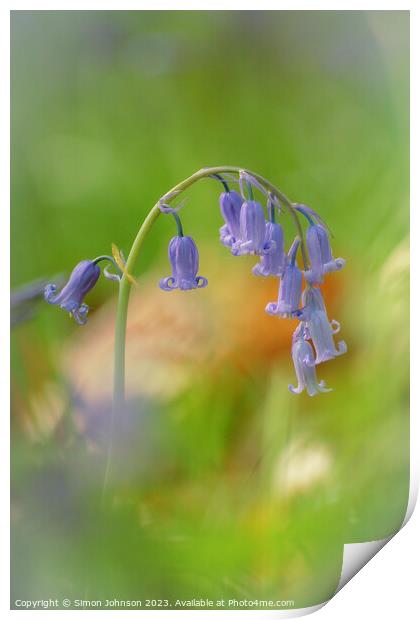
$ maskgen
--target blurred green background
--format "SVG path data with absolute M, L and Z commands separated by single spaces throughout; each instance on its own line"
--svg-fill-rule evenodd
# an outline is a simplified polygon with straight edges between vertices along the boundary
M 200 274 L 210 277 L 209 289 L 189 294 L 159 292 L 155 283 L 168 272 L 166 249 L 174 224 L 160 217 L 138 263 L 139 289 L 131 303 L 128 352 L 130 409 L 116 443 L 117 462 L 105 507 L 102 500 L 116 285 L 103 279 L 87 299 L 91 309 L 88 325 L 80 329 L 60 310 L 40 302 L 12 331 L 12 598 L 87 598 L 174 599 L 200 597 L 232 599 L 291 599 L 297 607 L 318 604 L 334 592 L 340 575 L 343 543 L 383 538 L 395 531 L 405 515 L 409 481 L 408 368 L 409 12 L 367 12 L 14 11 L 11 18 L 12 142 L 12 287 L 68 273 L 79 260 L 109 252 L 113 241 L 127 253 L 141 221 L 160 195 L 201 167 L 226 164 L 247 167 L 270 179 L 292 199 L 318 210 L 333 230 L 335 255 L 348 260 L 344 272 L 329 276 L 325 289 L 331 317 L 340 321 L 349 354 L 319 368 L 318 374 L 335 392 L 313 398 L 289 394 L 287 384 L 296 382 L 290 355 L 291 325 L 263 315 L 265 303 L 276 298 L 276 283 L 260 281 L 251 275 L 252 259 L 236 260 L 218 243 L 219 216 L 217 183 L 206 180 L 189 192 L 182 220 L 201 248 Z

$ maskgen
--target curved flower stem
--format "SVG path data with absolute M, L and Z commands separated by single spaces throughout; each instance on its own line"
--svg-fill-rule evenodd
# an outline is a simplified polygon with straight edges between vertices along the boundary
M 126 330 L 129 298 L 131 287 L 131 283 L 124 273 L 120 283 L 115 328 L 114 357 L 114 404 L 113 408 L 114 413 L 124 404 L 125 380 L 125 354 Z M 132 273 L 137 257 L 144 240 L 155 221 L 161 213 L 158 205 L 155 205 L 149 213 L 140 228 L 134 241 L 126 263 L 126 272 Z
M 123 274 L 120 284 L 116 319 L 115 330 L 114 359 L 114 387 L 113 420 L 115 420 L 115 414 L 124 406 L 125 378 L 125 347 L 128 306 L 131 284 L 127 276 Z M 170 197 L 178 195 L 201 179 L 225 173 L 231 173 L 238 174 L 243 171 L 257 179 L 263 187 L 277 197 L 290 213 L 295 223 L 300 240 L 304 268 L 308 270 L 308 263 L 305 243 L 301 223 L 293 206 L 286 196 L 264 177 L 242 168 L 230 166 L 222 166 L 218 167 L 205 168 L 198 171 L 171 189 L 165 196 Z M 149 213 L 137 233 L 126 262 L 126 270 L 129 274 L 133 272 L 136 260 L 142 245 L 148 233 L 161 213 L 159 200 Z

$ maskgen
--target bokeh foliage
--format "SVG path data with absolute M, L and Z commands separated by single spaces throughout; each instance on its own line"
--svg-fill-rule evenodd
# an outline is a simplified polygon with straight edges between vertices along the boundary
M 287 346 L 255 350 L 256 341 L 247 340 L 236 356 L 216 356 L 190 373 L 188 383 L 164 400 L 139 393 L 133 400 L 129 429 L 120 437 L 120 457 L 125 468 L 113 485 L 113 505 L 104 511 L 100 500 L 104 461 L 103 447 L 108 406 L 105 401 L 89 403 L 94 412 L 93 436 L 74 422 L 84 405 L 63 369 L 62 356 L 79 332 L 61 311 L 41 305 L 34 317 L 14 330 L 12 341 L 12 393 L 13 569 L 12 598 L 194 598 L 293 598 L 297 606 L 319 603 L 334 591 L 340 575 L 343 543 L 377 539 L 393 533 L 403 519 L 408 495 L 408 83 L 408 12 L 167 12 L 21 11 L 12 13 L 12 285 L 69 271 L 78 260 L 109 252 L 111 241 L 127 251 L 143 217 L 161 194 L 195 170 L 208 165 L 242 165 L 271 179 L 292 199 L 317 208 L 332 227 L 336 252 L 349 263 L 328 295 L 349 346 L 349 354 L 319 370 L 335 392 L 312 399 L 290 395 L 286 385 L 295 380 Z M 246 310 L 246 290 L 235 308 L 235 278 L 223 281 L 224 266 L 234 260 L 218 244 L 217 187 L 209 181 L 191 189 L 182 218 L 202 249 L 201 272 L 219 265 L 218 277 L 209 283 L 222 303 L 231 288 L 232 324 L 241 323 L 241 331 L 259 332 L 260 314 Z M 162 217 L 150 236 L 137 272 L 167 275 L 166 248 L 173 225 Z M 116 291 L 109 282 L 101 282 L 90 297 L 93 326 L 97 311 L 114 304 Z M 202 321 L 204 311 L 191 309 L 191 324 Z M 163 293 L 155 311 L 157 324 L 166 299 Z M 219 325 L 216 316 L 210 324 L 216 344 Z M 250 298 L 258 285 L 249 274 Z M 88 323 L 84 355 L 90 355 Z M 245 259 L 238 269 L 246 270 L 253 264 Z M 284 329 L 272 318 L 272 331 Z

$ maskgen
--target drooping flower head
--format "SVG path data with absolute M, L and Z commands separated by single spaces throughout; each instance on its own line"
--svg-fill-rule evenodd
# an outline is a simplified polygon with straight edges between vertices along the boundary
M 271 250 L 271 245 L 266 245 L 266 223 L 264 210 L 261 204 L 254 200 L 249 200 L 242 203 L 240 214 L 240 225 L 239 238 L 232 246 L 232 254 L 237 255 L 254 254 L 261 255 Z
M 253 271 L 254 275 L 263 276 L 282 276 L 285 268 L 286 258 L 284 251 L 284 234 L 281 225 L 274 222 L 266 222 L 266 239 L 265 243 L 266 247 L 272 247 L 271 251 L 264 253 L 259 260 L 261 261 L 254 266 Z
M 323 225 L 312 223 L 307 230 L 307 244 L 308 252 L 311 264 L 311 269 L 304 272 L 305 278 L 308 283 L 317 284 L 322 284 L 324 273 L 340 270 L 345 266 L 345 261 L 341 258 L 333 259 L 328 232 Z
M 240 216 L 243 199 L 238 192 L 232 190 L 221 193 L 219 201 L 221 213 L 226 224 L 220 228 L 220 239 L 223 245 L 230 248 L 240 238 Z
M 177 235 L 170 240 L 168 252 L 172 273 L 159 281 L 160 288 L 168 292 L 175 289 L 188 290 L 205 287 L 209 281 L 198 274 L 199 258 L 197 246 L 192 238 L 184 234 L 179 212 L 183 204 L 182 193 L 197 180 L 209 177 L 221 182 L 224 189 L 219 201 L 224 224 L 220 229 L 220 241 L 235 255 L 257 255 L 260 261 L 253 267 L 253 274 L 261 276 L 274 276 L 279 278 L 278 300 L 267 304 L 265 312 L 279 317 L 298 318 L 300 323 L 293 336 L 292 355 L 298 381 L 297 387 L 289 386 L 291 392 L 298 393 L 306 390 L 310 397 L 320 392 L 329 392 L 323 381 L 318 382 L 315 371 L 316 365 L 344 353 L 347 349 L 344 340 L 335 345 L 334 336 L 341 328 L 337 321 L 329 321 L 321 291 L 313 286 L 321 284 L 326 273 L 341 269 L 346 262 L 342 259 L 334 259 L 331 250 L 328 226 L 314 210 L 304 205 L 293 203 L 269 181 L 260 175 L 232 166 L 202 169 L 168 192 L 156 203 L 138 234 L 127 262 L 120 250 L 113 245 L 112 256 L 102 256 L 92 261 L 82 261 L 74 269 L 66 285 L 57 294 L 55 285 L 49 284 L 44 291 L 45 299 L 52 304 L 58 304 L 72 315 L 78 323 L 85 324 L 89 308 L 83 299 L 97 282 L 100 274 L 98 262 L 104 260 L 114 266 L 113 272 L 108 271 L 108 266 L 103 269 L 104 277 L 127 284 L 137 284 L 130 271 L 145 235 L 159 212 L 173 216 L 177 227 Z M 299 236 L 294 241 L 286 257 L 283 230 L 276 220 L 276 212 L 289 212 L 293 217 Z M 116 352 L 122 352 L 122 330 L 126 309 L 120 305 L 119 322 L 116 337 Z M 267 201 L 268 215 L 267 222 L 263 207 L 254 197 L 254 192 Z M 309 224 L 304 241 L 300 219 L 303 214 Z M 123 384 L 121 370 L 116 363 L 118 392 Z M 297 263 L 297 253 L 301 243 L 303 273 Z M 239 183 L 240 193 L 230 189 L 230 182 Z M 309 286 L 301 296 L 304 276 Z M 125 304 L 126 300 L 122 294 L 119 299 Z
M 297 388 L 289 384 L 289 390 L 296 394 L 300 394 L 305 388 L 309 396 L 313 396 L 321 392 L 328 392 L 332 390 L 325 387 L 325 381 L 318 382 L 316 374 L 314 355 L 311 344 L 304 339 L 304 326 L 300 324 L 293 335 L 292 350 L 292 357 L 298 382 Z
M 266 312 L 271 315 L 278 316 L 284 318 L 295 316 L 299 309 L 302 285 L 302 273 L 296 264 L 296 255 L 301 241 L 296 237 L 289 251 L 287 258 L 287 262 L 282 279 L 280 281 L 278 301 L 268 303 L 266 307 Z
M 95 286 L 100 274 L 100 269 L 96 261 L 84 260 L 77 264 L 71 274 L 67 283 L 60 292 L 56 294 L 57 287 L 53 284 L 48 284 L 44 290 L 44 296 L 46 301 L 51 304 L 59 304 L 61 308 L 70 313 L 81 326 L 86 323 L 89 308 L 87 304 L 83 303 L 84 298 L 89 291 Z
M 323 298 L 320 290 L 312 287 L 310 287 L 304 291 L 302 298 L 303 302 L 303 307 L 298 316 L 304 323 L 309 338 L 311 338 L 316 352 L 316 364 L 321 363 L 343 354 L 348 350 L 345 341 L 340 341 L 336 347 L 333 336 L 340 331 L 340 324 L 334 320 L 330 322 L 327 315 Z
M 201 276 L 197 276 L 199 264 L 199 256 L 197 247 L 194 241 L 191 237 L 177 235 L 171 239 L 168 250 L 168 254 L 172 269 L 172 275 L 160 280 L 159 285 L 162 290 L 169 291 L 176 289 L 187 290 L 205 287 L 209 283 L 207 279 Z

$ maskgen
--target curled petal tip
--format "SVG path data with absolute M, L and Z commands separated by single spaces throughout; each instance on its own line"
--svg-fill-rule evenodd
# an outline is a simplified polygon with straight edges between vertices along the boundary
M 319 384 L 318 383 L 318 388 L 319 392 L 326 393 L 331 392 L 334 390 L 331 388 L 327 388 L 324 380 L 321 380 Z
M 208 284 L 208 279 L 204 277 L 200 276 L 196 278 L 197 288 L 203 288 L 207 286 Z
M 345 259 L 339 258 L 338 258 L 324 264 L 324 268 L 323 269 L 324 273 L 330 273 L 335 271 L 339 271 L 343 269 L 345 267 L 346 263 Z
M 299 386 L 295 387 L 291 384 L 289 384 L 288 387 L 289 391 L 293 393 L 294 394 L 298 394 L 302 393 L 303 389 L 304 389 L 302 385 L 297 385 Z
M 52 284 L 47 284 L 44 289 L 44 299 L 49 303 L 54 303 L 54 301 L 53 297 L 57 289 L 56 285 Z
M 231 248 L 235 241 L 235 239 L 230 233 L 226 225 L 223 225 L 219 230 L 219 238 L 221 243 L 226 247 Z
M 175 281 L 174 277 L 170 276 L 160 280 L 159 285 L 160 288 L 165 291 L 171 291 L 176 289 L 175 285 L 174 287 Z
M 331 388 L 327 388 L 324 380 L 321 380 L 321 381 L 313 386 L 309 387 L 308 386 L 307 392 L 310 397 L 316 396 L 317 394 L 322 393 L 327 393 L 333 391 Z
M 344 340 L 338 342 L 338 354 L 341 355 L 346 353 L 347 351 L 347 346 Z
M 266 305 L 265 310 L 266 312 L 271 315 L 277 315 L 278 309 L 278 305 L 274 302 L 270 302 Z
M 341 328 L 341 324 L 339 322 L 334 319 L 333 319 L 330 324 L 334 335 L 338 333 L 339 332 Z
M 74 308 L 70 313 L 78 324 L 81 325 L 85 325 L 87 321 L 87 317 L 89 308 L 86 304 L 82 304 L 79 308 Z

